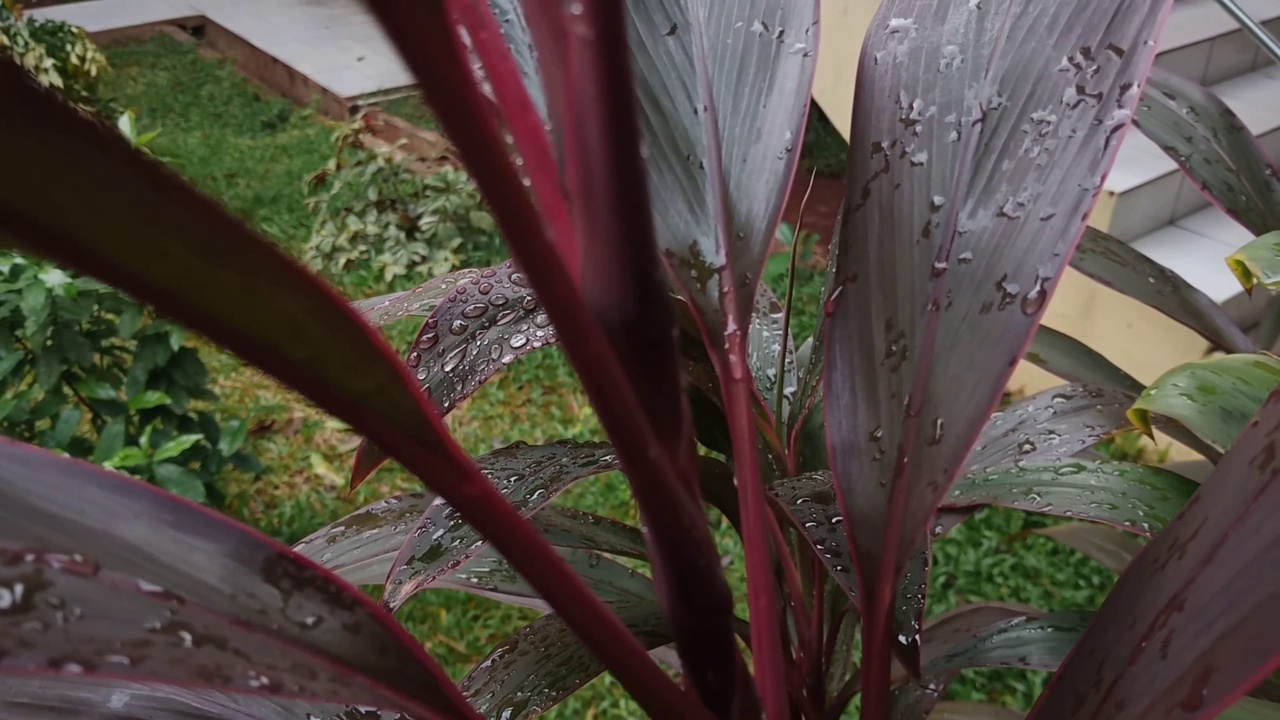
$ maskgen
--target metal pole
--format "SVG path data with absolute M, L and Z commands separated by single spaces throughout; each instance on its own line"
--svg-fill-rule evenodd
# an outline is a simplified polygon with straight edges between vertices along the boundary
M 1260 24 L 1250 16 L 1237 4 L 1236 0 L 1217 0 L 1218 3 L 1272 58 L 1275 62 L 1280 63 L 1280 42 Z

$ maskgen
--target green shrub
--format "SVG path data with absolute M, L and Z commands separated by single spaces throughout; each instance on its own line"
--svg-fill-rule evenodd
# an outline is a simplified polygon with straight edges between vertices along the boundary
M 223 420 L 200 405 L 215 398 L 206 368 L 196 350 L 184 344 L 183 331 L 168 322 L 151 316 L 138 302 L 94 280 L 74 276 L 52 265 L 9 253 L 0 257 L 0 434 L 129 472 L 193 500 L 217 504 L 221 499 L 215 482 L 219 473 L 229 466 L 256 473 L 258 461 L 240 450 L 249 426 L 242 418 Z
M 40 85 L 59 89 L 68 100 L 82 108 L 105 111 L 96 93 L 98 80 L 107 68 L 107 60 L 82 29 L 61 21 L 24 17 L 14 0 L 0 0 L 0 53 L 7 54 L 32 74 Z
M 359 144 L 364 124 L 359 121 L 335 133 L 336 153 L 326 166 L 308 180 L 307 206 L 315 215 L 315 226 L 303 254 L 304 260 L 348 291 L 412 285 L 414 279 L 442 274 L 460 267 L 495 263 L 503 254 L 502 243 L 493 220 L 469 176 L 459 169 L 445 168 L 425 177 L 389 152 L 369 149 Z

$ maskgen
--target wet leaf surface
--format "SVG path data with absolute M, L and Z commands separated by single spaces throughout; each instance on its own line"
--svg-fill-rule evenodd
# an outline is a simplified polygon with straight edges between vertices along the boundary
M 1255 235 L 1280 229 L 1280 178 L 1269 158 L 1238 116 L 1209 90 L 1157 66 L 1152 71 L 1143 92 L 1135 123 L 1140 130 L 1175 160 L 1199 189 Z
M 775 398 L 780 391 L 782 398 L 783 418 L 787 414 L 798 390 L 795 344 L 789 334 L 784 333 L 783 307 L 780 301 L 768 287 L 762 284 L 757 287 L 755 305 L 751 316 L 748 333 L 748 366 L 755 381 L 757 390 L 767 407 L 773 408 Z M 786 365 L 780 370 L 778 366 L 784 341 L 786 345 Z
M 604 667 L 573 636 L 558 617 L 549 615 L 535 621 L 503 641 L 461 681 L 462 690 L 484 717 L 496 720 L 518 720 L 531 717 L 546 711 L 604 671 Z M 612 605 L 625 623 L 647 648 L 656 648 L 671 641 L 661 611 L 654 603 L 633 603 Z
M 965 463 L 969 473 L 1011 465 L 1072 456 L 1130 425 L 1125 413 L 1135 397 L 1130 393 L 1115 389 L 1079 384 L 1054 387 L 1018 402 L 992 415 Z
M 303 720 L 308 712 L 326 720 L 343 709 L 336 706 L 255 695 L 243 695 L 203 689 L 191 689 L 151 683 L 99 679 L 81 676 L 0 676 L 0 715 L 7 720 L 63 720 L 67 718 L 83 718 L 95 720 Z M 404 720 L 406 716 L 388 712 L 383 720 Z M 367 720 L 380 720 L 377 715 Z
M 151 582 L 102 569 L 94 560 L 82 556 L 33 552 L 0 546 L 0 673 L 27 672 L 159 680 L 245 693 L 278 694 L 288 697 L 334 702 L 352 702 L 390 707 L 406 707 L 396 693 L 368 679 L 361 668 L 348 666 L 318 649 L 300 647 L 272 629 L 247 627 Z M 302 615 L 289 620 L 302 626 L 323 624 L 329 617 Z
M 1095 462 L 1066 459 L 1053 462 L 1030 463 L 968 475 L 957 482 L 944 501 L 944 507 L 954 508 L 987 505 L 998 505 L 1026 511 L 1105 523 L 1135 534 L 1152 537 L 1183 507 L 1198 487 L 1193 481 L 1161 468 L 1130 463 L 1101 461 Z
M 12 442 L 0 442 L 0 530 L 6 542 L 68 554 L 89 550 L 100 567 L 139 579 L 182 597 L 191 598 L 213 616 L 232 620 L 247 631 L 267 632 L 278 641 L 345 667 L 358 668 L 362 674 L 415 698 L 446 697 L 455 690 L 442 674 L 437 675 L 419 645 L 391 618 L 360 592 L 287 548 L 223 516 L 142 483 L 84 463 L 68 461 Z
M 1280 630 L 1274 622 L 1274 609 L 1280 594 L 1280 575 L 1266 570 L 1280 564 L 1280 523 L 1274 522 L 1280 503 L 1280 393 L 1274 393 L 1182 512 L 1154 539 L 1121 576 L 1090 625 L 1028 717 L 1034 720 L 1074 720 L 1078 718 L 1133 718 L 1207 719 L 1215 716 L 1256 684 L 1257 679 L 1275 671 Z
M 612 446 L 604 443 L 582 443 L 562 441 L 556 444 L 535 446 L 519 443 L 487 454 L 476 460 L 477 465 L 489 480 L 522 515 L 529 517 L 578 480 L 619 468 Z M 408 540 L 401 548 L 388 576 L 384 603 L 393 608 L 398 607 L 413 594 L 458 567 L 486 545 L 486 541 L 447 503 L 437 500 L 426 511 L 410 532 Z
M 1142 393 L 1129 411 L 1129 416 L 1136 426 L 1150 430 L 1153 414 L 1172 419 L 1218 450 L 1223 451 L 1229 449 L 1272 391 L 1280 384 L 1280 360 L 1272 356 L 1257 354 L 1240 354 L 1212 358 L 1180 365 L 1160 376 Z
M 1155 53 L 1155 35 L 1171 3 L 1097 0 L 1045 4 L 987 0 L 971 3 L 901 0 L 882 4 L 869 33 L 860 64 L 849 160 L 849 204 L 839 245 L 836 287 L 826 303 L 830 322 L 824 399 L 832 463 L 868 587 L 897 582 L 1027 345 L 1081 232 L 1139 98 L 1139 85 Z M 865 656 L 880 658 L 891 635 L 870 619 Z M 863 712 L 885 712 L 878 696 L 865 696 Z
M 427 281 L 411 290 L 355 301 L 350 304 L 363 319 L 378 328 L 412 316 L 429 316 L 443 299 L 460 284 L 478 276 L 484 269 L 476 268 L 465 268 Z

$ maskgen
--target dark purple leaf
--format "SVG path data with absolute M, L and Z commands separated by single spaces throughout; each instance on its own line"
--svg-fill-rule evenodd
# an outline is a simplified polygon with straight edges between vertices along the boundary
M 683 655 L 690 678 L 718 675 L 724 688 L 736 688 L 742 665 L 733 636 L 732 599 L 700 506 L 694 494 L 696 480 L 692 470 L 692 431 L 680 392 L 675 352 L 666 350 L 673 325 L 657 305 L 602 306 L 597 296 L 587 305 L 577 275 L 570 271 L 525 184 L 560 188 L 562 177 L 542 168 L 523 177 L 507 152 L 503 130 L 490 114 L 490 106 L 477 85 L 453 15 L 467 0 L 422 4 L 411 0 L 370 0 L 369 4 L 416 75 L 438 121 L 452 139 L 488 201 L 519 265 L 527 272 L 632 478 L 644 478 L 633 487 L 650 533 L 651 554 L 664 591 L 663 605 L 683 652 L 697 655 L 698 663 Z M 651 714 L 702 717 L 707 713 L 686 693 L 677 691 L 654 666 L 636 664 L 619 677 Z M 589 234 L 593 252 L 605 247 L 644 259 L 643 225 L 633 226 L 630 216 L 611 217 L 612 206 L 598 206 L 588 197 L 573 196 L 571 206 L 624 225 L 622 233 Z M 600 319 L 593 311 L 646 314 L 644 331 L 628 339 L 643 345 L 641 353 L 620 356 L 614 344 L 620 326 L 618 318 Z M 484 71 L 500 103 L 522 82 L 513 63 L 485 63 Z M 613 172 L 599 189 L 630 205 L 636 202 L 634 170 L 607 163 Z M 611 100 L 628 103 L 630 82 L 615 72 L 600 82 L 578 83 L 564 77 L 575 90 L 605 93 L 612 86 Z M 626 134 L 635 117 L 614 109 L 618 123 L 577 127 L 569 135 L 585 141 L 604 131 Z M 644 283 L 659 276 L 636 267 L 614 291 L 653 290 Z M 599 266 L 580 273 L 607 289 L 623 268 Z M 519 123 L 523 138 L 528 125 L 542 120 L 520 114 L 518 101 L 505 116 L 508 127 Z M 624 159 L 639 152 L 637 145 L 601 143 L 591 148 L 614 152 Z M 625 41 L 605 33 L 595 36 L 600 50 L 625 48 Z M 527 18 L 530 28 L 557 15 L 551 12 Z M 549 91 L 551 117 L 568 117 L 556 111 L 558 94 Z M 656 406 L 681 411 L 656 417 L 649 412 Z M 481 32 L 471 39 L 488 43 L 493 33 Z M 573 190 L 583 185 L 576 179 L 566 183 Z M 481 57 L 499 56 L 488 47 Z M 563 177 L 578 176 L 576 167 Z M 577 22 L 596 20 L 596 13 Z
M 371 585 L 384 583 L 394 559 L 413 528 L 431 504 L 432 498 L 420 493 L 388 497 L 350 514 L 300 541 L 293 549 L 354 584 Z M 639 529 L 601 516 L 556 506 L 546 506 L 531 517 L 541 533 L 556 547 L 576 548 L 641 559 L 646 557 L 643 537 Z M 465 564 L 450 577 L 466 571 L 470 564 Z
M 1046 3 L 891 0 L 882 4 L 872 23 L 859 66 L 849 162 L 849 205 L 840 239 L 836 286 L 827 303 L 830 316 L 825 398 L 831 459 L 857 552 L 864 603 L 864 715 L 887 714 L 887 660 L 891 637 L 891 598 L 901 574 L 1028 343 L 1079 236 L 1140 95 L 1141 83 L 1155 55 L 1155 38 L 1172 1 L 1094 0 Z
M 462 690 L 484 717 L 496 720 L 519 720 L 536 716 L 548 710 L 603 672 L 604 668 L 588 649 L 579 642 L 558 616 L 548 615 L 533 622 L 498 644 L 461 682 Z M 621 618 L 647 648 L 656 648 L 672 641 L 661 610 L 654 602 L 634 603 L 612 605 Z
M 491 452 L 477 459 L 477 465 L 508 502 L 523 516 L 531 516 L 578 480 L 619 468 L 612 446 L 604 443 L 580 443 L 562 441 L 557 444 L 534 446 L 521 443 Z M 411 596 L 458 567 L 487 544 L 484 538 L 461 517 L 453 507 L 438 498 L 428 508 L 409 533 L 389 571 L 383 603 L 392 608 L 398 608 Z
M 77 555 L 50 554 L 0 545 L 0 599 L 5 608 L 0 615 L 0 674 L 37 675 L 89 675 L 213 688 L 232 692 L 275 695 L 324 702 L 352 702 L 402 709 L 430 718 L 463 717 L 456 709 L 447 712 L 407 698 L 414 696 L 382 683 L 365 668 L 351 663 L 352 656 L 336 656 L 319 648 L 295 645 L 290 636 L 267 627 L 251 627 L 151 582 L 101 568 L 95 560 Z M 301 614 L 289 618 L 290 624 L 306 626 L 336 619 L 328 616 Z
M 340 707 L 257 695 L 245 695 L 148 683 L 98 679 L 84 676 L 31 676 L 0 676 L 0 716 L 8 720 L 65 720 L 70 717 L 97 720 L 302 720 L 310 711 L 316 719 L 329 720 L 329 711 L 336 715 Z M 394 720 L 396 713 L 387 713 L 387 720 Z
M 56 458 L 39 450 L 5 441 L 0 444 L 0 538 L 9 542 L 60 554 L 89 553 L 103 568 L 137 578 L 197 603 L 211 614 L 235 621 L 248 631 L 271 632 L 276 638 L 333 664 L 360 669 L 361 673 L 404 695 L 465 715 L 460 697 L 449 680 L 397 623 L 359 592 L 287 548 L 205 508 L 188 503 L 141 482 L 83 463 Z M 35 649 L 45 650 L 43 634 Z
M 1069 382 L 1097 385 L 1115 388 L 1136 395 L 1144 390 L 1144 385 L 1094 350 L 1072 337 L 1041 324 L 1037 329 L 1026 352 L 1026 359 L 1037 366 Z
M 1211 342 L 1229 352 L 1251 352 L 1256 349 L 1254 344 L 1219 304 L 1185 281 L 1181 276 L 1119 240 L 1093 228 L 1087 228 L 1071 260 L 1071 267 L 1102 284 L 1155 309 L 1194 330 Z
M 1078 718 L 1159 718 L 1187 720 L 1212 718 L 1280 666 L 1280 629 L 1274 621 L 1274 609 L 1280 596 L 1280 575 L 1272 571 L 1280 561 L 1280 466 L 1280 394 L 1274 392 L 1255 419 L 1178 516 L 1138 556 L 1120 578 L 1093 621 L 1028 717 L 1038 720 L 1074 720 Z
M 1256 235 L 1280 229 L 1280 179 L 1275 168 L 1253 135 L 1235 113 L 1208 89 L 1160 68 L 1153 68 L 1134 123 L 1170 156 L 1209 199 Z
M 1136 396 L 1117 389 L 1078 384 L 1054 387 L 1018 402 L 992 415 L 965 463 L 967 473 L 980 472 L 1010 465 L 1073 456 L 1121 429 L 1131 427 L 1125 413 Z
M 998 505 L 1025 511 L 1105 523 L 1135 534 L 1151 537 L 1175 516 L 1198 487 L 1196 483 L 1175 473 L 1157 467 L 1122 462 L 1065 460 L 1022 464 L 968 475 L 957 482 L 945 499 L 944 507 L 951 508 Z
M 1011 667 L 1036 670 L 1055 670 L 1087 625 L 1091 614 L 1082 612 L 1040 613 L 1030 608 L 1014 605 L 988 604 L 957 608 L 933 621 L 924 631 L 923 654 L 923 680 L 905 685 L 894 693 L 893 720 L 909 720 L 933 716 L 930 712 L 950 684 L 964 668 Z
M 768 286 L 761 284 L 756 289 L 755 302 L 749 322 L 748 367 L 755 382 L 763 407 L 772 409 L 779 395 L 784 419 L 798 390 L 796 362 L 796 351 L 793 340 L 784 328 L 783 306 Z M 785 365 L 779 368 L 785 342 Z
M 456 505 L 538 589 L 550 604 L 566 611 L 565 617 L 645 708 L 699 716 L 699 711 L 644 653 L 617 618 L 589 592 L 537 532 L 488 485 L 446 431 L 439 417 L 414 390 L 407 372 L 372 329 L 314 276 L 151 160 L 138 155 L 114 130 L 96 125 L 47 92 L 33 86 L 24 70 L 0 61 L 0 92 L 16 111 L 0 113 L 0 154 L 12 167 L 39 169 L 0 178 L 0 229 L 19 249 L 48 257 L 97 276 L 162 309 L 299 390 L 370 439 Z M 458 51 L 449 22 L 418 22 L 398 28 L 446 55 Z M 469 79 L 444 70 L 442 83 L 467 86 Z M 537 226 L 536 216 L 526 223 L 502 221 L 504 231 Z M 418 20 L 430 19 L 432 5 L 407 4 L 419 10 Z M 420 33 L 433 33 L 439 42 L 424 42 Z M 131 509 L 115 517 L 136 517 Z
M 432 401 L 442 415 L 446 415 L 502 369 L 523 355 L 557 342 L 555 328 L 531 289 L 525 275 L 517 270 L 510 260 L 497 266 L 484 269 L 459 281 L 439 300 L 410 345 L 405 361 L 421 392 Z M 365 440 L 358 451 L 351 478 L 351 489 L 358 487 L 387 457 L 377 448 Z
M 1104 525 L 1086 522 L 1073 522 L 1042 528 L 1032 529 L 1032 533 L 1047 536 L 1085 555 L 1112 571 L 1118 573 L 1122 572 L 1144 546 L 1141 541 L 1129 534 Z
M 473 278 L 478 278 L 484 268 L 465 268 L 430 280 L 410 290 L 352 302 L 351 306 L 358 312 L 361 317 L 375 327 L 381 327 L 409 317 L 418 316 L 427 317 L 447 295 L 458 286 Z

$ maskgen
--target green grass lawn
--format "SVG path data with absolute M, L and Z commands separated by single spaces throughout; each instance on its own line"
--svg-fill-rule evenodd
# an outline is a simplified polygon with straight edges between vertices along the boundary
M 151 148 L 181 174 L 288 250 L 297 250 L 309 233 L 311 223 L 302 202 L 304 177 L 321 167 L 331 154 L 331 123 L 282 99 L 263 98 L 225 63 L 200 57 L 195 48 L 163 36 L 108 51 L 114 70 L 105 82 L 109 93 L 138 112 L 144 129 L 162 129 Z M 251 446 L 268 468 L 260 478 L 228 477 L 229 512 L 285 542 L 292 542 L 355 508 L 416 482 L 396 469 L 385 469 L 350 498 L 342 490 L 357 436 L 289 391 L 215 348 L 201 348 L 216 378 L 225 411 L 252 418 Z M 1050 610 L 1096 607 L 1114 580 L 1113 576 L 1079 555 L 1039 536 L 1010 543 L 1009 536 L 1048 521 L 1013 511 L 986 510 L 937 544 L 929 611 L 937 613 L 963 603 L 990 599 L 1028 603 Z M 520 439 L 532 442 L 603 437 L 588 400 L 560 351 L 551 349 L 530 356 L 485 386 L 447 421 L 465 449 L 478 454 Z M 418 596 L 399 617 L 457 679 L 495 643 L 533 617 L 530 613 L 459 593 L 435 591 Z M 1026 708 L 1044 683 L 1042 674 L 1004 671 L 968 672 L 952 693 L 958 698 L 1001 701 Z M 547 716 L 558 718 L 628 718 L 640 715 L 614 682 L 606 678 L 596 682 Z M 586 482 L 569 492 L 566 499 L 578 507 L 633 520 L 636 512 L 621 479 L 613 477 Z M 821 269 L 806 265 L 796 296 L 814 306 L 797 315 L 796 332 L 802 337 L 813 331 L 821 285 Z M 420 105 L 406 99 L 392 106 L 392 112 L 417 113 Z M 736 546 L 727 531 L 719 534 L 726 550 Z M 735 565 L 729 574 L 740 592 L 741 574 Z

